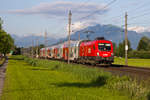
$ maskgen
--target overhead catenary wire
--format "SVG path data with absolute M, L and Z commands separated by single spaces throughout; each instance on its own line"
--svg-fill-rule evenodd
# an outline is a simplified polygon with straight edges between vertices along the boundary
M 101 11 L 99 10 L 97 10 L 92 13 L 86 16 L 79 18 L 82 19 L 87 18 L 94 15 L 95 14 Z M 115 16 L 108 19 L 111 20 L 115 20 L 113 21 L 119 20 L 117 19 L 124 17 L 119 15 L 117 16 Z M 114 0 L 112 1 L 102 8 L 104 9 L 111 5 L 112 4 L 116 1 L 118 0 Z M 143 16 L 143 13 L 142 15 L 138 15 L 133 17 L 129 17 L 130 20 L 132 18 L 133 19 L 137 18 L 141 16 Z M 86 0 L 84 3 L 80 4 L 82 8 L 83 7 L 85 7 L 81 5 L 83 5 L 90 1 L 91 0 Z M 143 7 L 142 6 L 146 3 L 142 4 L 141 6 L 134 8 L 138 10 L 137 8 Z M 145 14 L 144 12 L 144 16 L 147 15 L 149 14 Z M 132 12 L 132 10 L 128 11 L 131 12 Z M 62 29 L 59 31 L 62 32 Z M 106 21 L 108 20 L 103 20 Z M 134 9 L 133 8 L 133 10 L 134 10 Z M 150 12 L 149 11 L 149 13 L 150 13 Z M 131 16 L 131 15 L 130 14 L 130 16 Z M 128 25 L 129 25 L 129 24 L 128 23 Z M 64 30 L 64 27 L 63 28 Z
M 99 12 L 99 10 L 97 10 L 92 13 L 86 16 L 79 18 L 80 19 L 76 21 L 79 21 L 81 23 L 83 21 L 80 21 L 84 18 L 86 18 L 94 15 L 94 14 Z M 112 4 L 118 0 L 112 0 L 112 1 L 105 5 L 102 9 L 104 9 L 108 7 Z M 84 4 L 83 2 L 82 6 Z M 90 0 L 87 1 L 89 2 Z M 120 17 L 119 15 L 118 17 Z
M 142 7 L 146 4 L 148 3 L 145 3 L 140 6 L 133 9 L 126 11 L 130 13 L 130 12 L 134 11 L 134 12 L 138 10 L 140 10 L 138 9 Z M 113 20 L 115 21 L 116 19 L 117 21 L 120 16 L 120 18 L 124 17 L 122 15 L 118 15 L 118 16 L 115 16 L 108 19 Z M 108 21 L 110 20 L 106 20 L 104 21 Z M 149 10 L 149 9 L 148 8 L 148 10 Z
M 101 11 L 99 10 L 97 10 L 92 13 L 86 16 L 80 18 L 80 20 L 87 18 L 94 15 L 95 14 Z M 109 6 L 118 0 L 114 0 L 110 2 L 101 9 L 103 9 L 107 8 Z
M 150 14 L 150 10 L 149 12 L 146 12 L 142 14 L 135 16 L 128 18 L 130 19 L 134 19 L 145 16 Z
M 141 3 L 143 4 L 133 9 L 129 10 L 128 9 L 128 13 L 132 13 L 132 14 L 136 13 L 140 11 L 141 13 L 141 14 L 131 17 L 129 17 L 130 21 L 132 19 L 134 19 L 145 16 L 150 14 L 150 8 L 146 9 L 143 9 L 144 8 L 145 8 L 148 3 L 149 5 L 149 2 L 145 2 L 147 3 Z M 143 10 L 141 10 L 142 8 Z M 130 16 L 131 16 L 131 15 L 130 14 Z
M 134 8 L 135 9 L 128 10 L 128 13 L 132 13 L 130 12 L 135 13 L 137 10 L 138 12 L 140 8 L 141 9 L 145 8 L 148 3 L 148 6 L 150 2 L 147 2 L 143 4 L 138 7 Z
M 80 4 L 80 9 L 84 8 L 86 4 L 90 3 L 88 2 L 92 0 L 87 0 L 83 2 Z M 77 19 L 77 20 L 74 21 L 79 21 L 79 22 L 81 21 Z M 73 19 L 72 20 L 73 22 Z
M 117 21 L 118 21 L 119 17 L 120 19 L 124 16 L 121 15 L 116 16 L 112 17 L 102 20 L 106 22 L 108 21 L 110 20 L 114 22 Z M 139 11 L 140 8 L 145 8 L 145 5 L 148 3 L 145 3 L 133 9 L 127 11 L 130 13 L 133 11 L 134 14 L 136 12 L 134 11 Z M 130 17 L 129 19 L 133 19 L 143 16 L 149 15 L 150 12 L 147 13 L 146 11 L 146 13 L 132 17 L 133 18 Z M 148 9 L 144 10 L 146 9 L 142 10 L 143 12 L 147 10 L 148 11 L 150 10 Z M 109 20 L 108 20 L 108 19 L 109 19 Z
M 131 25 L 129 26 L 133 25 L 137 24 L 135 25 L 139 24 L 142 25 L 146 25 L 150 23 L 150 22 L 145 22 L 141 23 L 130 23 L 127 25 Z M 123 24 L 122 26 L 124 26 Z
M 143 17 L 148 15 L 150 15 L 150 11 L 145 11 L 144 13 L 132 17 L 129 17 L 129 19 L 131 21 L 135 19 L 140 18 L 140 17 Z M 129 23 L 128 25 L 133 25 L 133 24 L 146 24 L 146 23 Z M 115 20 L 118 20 L 119 16 L 115 16 L 118 17 L 118 18 L 115 18 L 115 19 L 110 19 L 115 21 Z M 120 19 L 122 16 L 120 16 Z M 113 16 L 112 18 L 114 18 Z M 105 21 L 107 21 L 106 19 Z M 131 20 L 131 19 L 133 19 Z M 148 23 L 147 23 L 148 24 Z

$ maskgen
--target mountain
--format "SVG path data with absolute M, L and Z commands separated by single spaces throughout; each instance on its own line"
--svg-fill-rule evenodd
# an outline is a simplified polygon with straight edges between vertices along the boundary
M 32 46 L 32 40 L 34 40 L 33 43 L 35 46 L 37 43 L 37 39 L 39 44 L 44 44 L 45 39 L 44 36 L 31 36 L 33 35 L 28 36 L 20 37 L 16 35 L 12 34 L 14 35 L 11 35 L 12 37 L 15 41 L 15 45 L 17 45 L 19 47 L 27 47 Z M 57 39 L 52 38 L 48 37 L 47 40 L 47 44 L 50 45 L 48 44 L 53 44 L 57 42 Z
M 98 24 L 94 26 L 90 26 L 86 28 L 76 32 L 75 33 L 71 35 L 71 39 L 75 40 L 79 39 L 78 38 L 80 32 L 80 38 L 83 39 L 87 39 L 87 33 L 84 32 L 89 31 L 93 32 L 89 34 L 89 38 L 92 40 L 93 40 L 97 37 L 105 37 L 105 39 L 110 40 L 113 42 L 117 43 L 118 44 L 123 41 L 125 37 L 124 31 L 125 30 L 121 28 L 113 25 L 102 25 Z M 136 49 L 137 46 L 140 39 L 144 34 L 140 34 L 134 31 L 128 31 L 128 39 L 129 39 L 131 43 L 131 47 L 134 49 Z
M 139 34 L 143 34 L 145 36 L 150 37 L 150 32 L 143 32 Z
M 118 44 L 123 41 L 125 37 L 124 31 L 125 30 L 121 28 L 113 25 L 104 25 L 96 24 L 98 25 L 90 26 L 81 30 L 75 32 L 71 34 L 71 39 L 74 40 L 78 40 L 79 34 L 80 32 L 80 39 L 82 40 L 87 39 L 87 34 L 86 32 L 88 31 L 92 33 L 89 33 L 89 37 L 92 41 L 93 40 L 97 37 L 105 37 L 105 39 L 110 40 L 113 42 L 117 43 Z M 12 36 L 15 40 L 15 44 L 18 46 L 25 46 L 23 47 L 31 46 L 32 44 L 32 39 L 35 40 L 39 39 L 39 44 L 44 44 L 44 37 L 42 36 L 33 36 L 19 37 L 15 35 L 12 35 Z M 139 41 L 140 40 L 142 36 L 146 36 L 150 37 L 150 32 L 138 33 L 134 31 L 128 31 L 128 39 L 129 39 L 131 43 L 131 47 L 134 49 L 136 49 Z M 60 42 L 61 39 L 61 42 L 64 41 L 68 40 L 67 36 L 66 38 L 61 38 L 57 39 L 48 37 L 48 45 L 56 44 L 56 43 Z M 35 43 L 37 41 L 34 41 L 34 45 Z

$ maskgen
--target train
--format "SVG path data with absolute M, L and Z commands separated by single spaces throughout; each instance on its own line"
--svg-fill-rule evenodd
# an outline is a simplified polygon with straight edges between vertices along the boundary
M 51 46 L 43 48 L 40 49 L 40 58 L 56 59 L 61 60 L 67 61 L 68 59 L 72 62 L 79 63 L 87 63 L 95 65 L 98 64 L 112 64 L 114 61 L 113 44 L 111 41 L 107 40 L 106 41 L 103 37 L 99 37 L 93 40 L 88 40 L 72 41 L 71 39 L 70 44 L 70 46 L 68 45 L 68 41 Z M 68 48 L 70 47 L 70 49 Z

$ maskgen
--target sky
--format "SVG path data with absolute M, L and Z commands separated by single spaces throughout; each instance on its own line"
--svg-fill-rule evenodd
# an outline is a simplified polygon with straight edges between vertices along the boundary
M 3 22 L 3 26 L 4 30 L 8 32 L 10 34 L 14 34 L 19 36 L 23 36 L 34 35 L 43 36 L 45 31 L 47 31 L 47 32 L 50 37 L 57 38 L 63 37 L 67 36 L 68 17 L 68 13 L 70 9 L 72 12 L 72 25 L 71 27 L 73 31 L 76 31 L 86 27 L 89 26 L 97 24 L 110 24 L 115 25 L 120 27 L 124 27 L 124 20 L 125 12 L 129 13 L 128 14 L 128 29 L 136 31 L 140 33 L 141 32 L 149 31 L 150 33 L 150 25 L 149 21 L 150 15 L 150 0 L 0 0 L 1 1 L 0 6 L 0 17 L 2 18 Z

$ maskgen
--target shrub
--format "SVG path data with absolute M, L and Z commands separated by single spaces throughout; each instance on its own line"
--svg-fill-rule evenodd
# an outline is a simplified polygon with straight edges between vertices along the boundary
M 38 60 L 36 59 L 34 59 L 26 57 L 24 60 L 24 61 L 33 66 L 37 66 L 38 64 L 37 65 Z
M 139 99 L 140 100 L 145 97 L 146 97 L 147 93 L 148 92 L 146 88 L 144 88 L 141 84 L 137 84 L 139 83 L 135 80 L 134 81 L 126 77 L 121 77 L 119 78 L 120 77 L 112 79 L 111 79 L 113 83 L 110 82 L 108 86 L 108 88 L 112 89 L 116 89 L 120 91 L 126 91 L 130 94 L 131 98 Z
M 129 58 L 137 58 L 150 59 L 150 51 L 133 51 L 129 53 Z
M 59 65 L 55 65 L 55 66 L 50 69 L 52 70 L 57 70 L 61 67 Z
M 147 96 L 147 100 L 150 100 L 150 91 Z
M 9 57 L 11 59 L 20 60 L 24 60 L 25 58 L 25 56 L 19 55 L 15 56 Z

